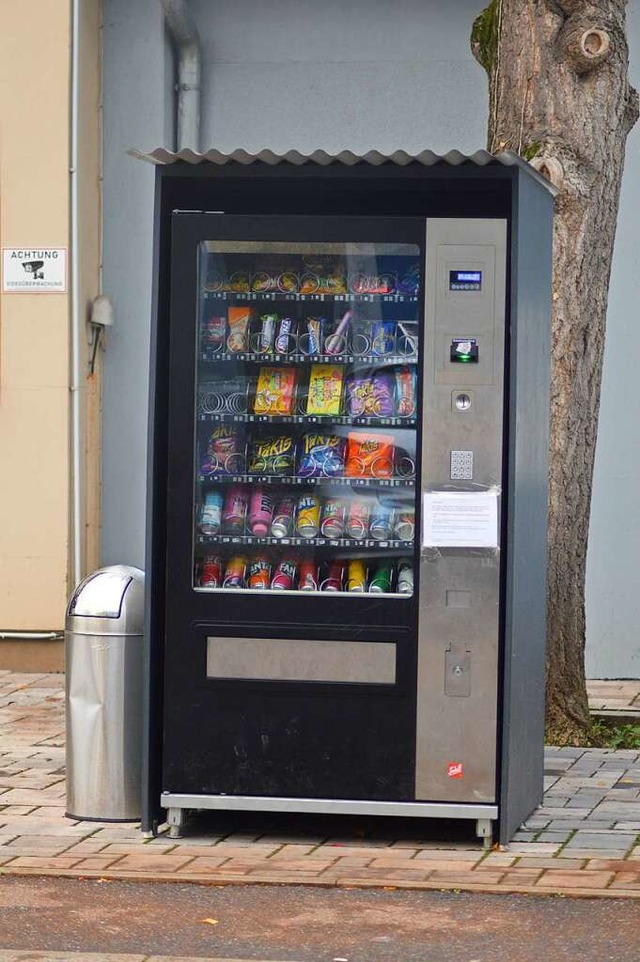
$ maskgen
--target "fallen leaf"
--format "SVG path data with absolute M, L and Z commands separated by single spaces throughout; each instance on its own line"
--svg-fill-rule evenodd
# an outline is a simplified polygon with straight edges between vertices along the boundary
M 216 925 L 218 924 L 218 920 L 211 918 L 206 918 L 202 920 L 200 920 L 204 923 L 212 925 Z

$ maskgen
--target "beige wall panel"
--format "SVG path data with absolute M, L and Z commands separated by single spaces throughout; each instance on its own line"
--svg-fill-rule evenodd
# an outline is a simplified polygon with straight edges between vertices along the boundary
M 17 389 L 68 388 L 68 328 L 69 322 L 67 297 L 62 295 L 30 294 L 13 294 L 4 296 L 2 315 L 2 343 L 0 373 L 0 411 L 3 405 L 5 392 Z M 65 397 L 57 400 L 66 405 L 67 401 Z

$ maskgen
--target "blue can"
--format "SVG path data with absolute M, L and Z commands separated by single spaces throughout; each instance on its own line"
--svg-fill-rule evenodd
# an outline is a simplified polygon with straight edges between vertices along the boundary
M 393 529 L 393 508 L 381 503 L 374 508 L 371 515 L 369 529 L 369 534 L 372 539 L 380 541 L 388 540 L 391 536 Z
M 199 526 L 201 533 L 206 536 L 214 536 L 218 535 L 221 529 L 221 521 L 223 502 L 223 497 L 221 492 L 217 491 L 207 492 L 201 511 Z

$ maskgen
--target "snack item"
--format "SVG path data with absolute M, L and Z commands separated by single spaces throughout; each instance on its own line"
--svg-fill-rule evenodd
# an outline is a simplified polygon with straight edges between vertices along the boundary
M 204 322 L 202 328 L 202 348 L 206 351 L 217 352 L 222 350 L 224 346 L 226 327 L 226 318 L 223 316 L 210 316 Z
M 223 561 L 221 555 L 208 555 L 203 559 L 199 583 L 201 587 L 217 588 L 221 587 L 222 583 Z
M 271 526 L 271 536 L 278 538 L 285 538 L 291 535 L 293 527 L 293 521 L 295 510 L 295 499 L 291 496 L 285 496 L 279 500 L 275 509 Z
M 225 499 L 221 522 L 223 533 L 227 534 L 240 535 L 244 534 L 249 500 L 247 492 L 241 486 L 234 486 L 228 492 Z
M 285 271 L 278 276 L 277 281 L 277 288 L 283 293 L 296 293 L 298 289 L 298 278 L 296 274 L 290 271 Z
M 411 266 L 397 282 L 396 289 L 398 293 L 411 296 L 415 296 L 418 292 L 420 276 L 420 264 L 417 262 Z
M 303 494 L 299 499 L 297 507 L 296 528 L 297 533 L 305 538 L 313 538 L 318 534 L 320 522 L 321 505 L 320 500 L 314 493 Z
M 254 414 L 287 415 L 292 414 L 295 396 L 296 370 L 291 367 L 261 367 L 258 378 L 254 406 Z
M 359 560 L 353 560 L 348 563 L 346 591 L 356 593 L 363 593 L 366 588 L 366 567 L 363 561 Z
M 257 488 L 250 496 L 248 521 L 250 534 L 255 537 L 265 537 L 268 533 L 273 513 L 274 505 L 274 500 L 272 495 L 261 488 Z
M 385 371 L 377 371 L 370 376 L 356 375 L 351 376 L 347 383 L 348 412 L 351 416 L 382 417 L 386 418 L 393 415 L 393 390 L 394 384 L 392 375 Z
M 260 271 L 251 276 L 251 289 L 253 292 L 260 293 L 268 292 L 272 289 L 274 282 L 270 274 L 264 271 Z
M 244 463 L 243 444 L 240 426 L 222 423 L 216 426 L 212 431 L 209 438 L 205 454 L 201 462 L 201 474 L 232 474 L 242 470 Z
M 396 414 L 400 417 L 411 417 L 415 416 L 416 410 L 416 372 L 415 367 L 400 367 L 395 370 L 396 404 Z
M 292 352 L 295 346 L 295 329 L 296 325 L 294 319 L 289 317 L 285 317 L 280 319 L 275 340 L 275 351 L 279 354 L 288 354 Z
M 249 588 L 266 590 L 270 587 L 272 566 L 268 558 L 259 556 L 251 560 L 249 567 L 248 584 Z
M 299 338 L 299 348 L 302 354 L 309 356 L 321 354 L 324 340 L 325 318 L 309 317 L 304 320 L 302 326 L 302 332 Z
M 295 447 L 292 435 L 282 435 L 280 436 L 269 436 L 265 438 L 252 438 L 250 445 L 250 451 L 248 467 L 248 473 L 268 476 L 272 475 L 283 476 L 293 475 L 295 456 Z
M 301 477 L 341 477 L 344 473 L 345 462 L 344 458 L 345 446 L 345 439 L 339 436 L 310 433 L 302 436 L 302 445 L 297 474 Z
M 348 436 L 348 442 L 346 468 L 346 477 L 362 477 L 391 478 L 393 471 L 393 458 L 394 440 L 393 436 L 378 434 L 370 434 L 351 432 Z
M 223 501 L 223 495 L 218 491 L 213 491 L 206 494 L 201 510 L 199 524 L 199 528 L 202 534 L 206 536 L 215 536 L 220 532 Z
M 250 308 L 244 307 L 229 307 L 227 316 L 229 331 L 227 339 L 227 348 L 230 353 L 245 353 L 248 349 L 248 333 L 252 312 Z
M 230 291 L 236 293 L 248 293 L 250 289 L 250 280 L 249 273 L 245 271 L 238 271 L 231 274 L 227 286 Z
M 298 564 L 295 558 L 284 558 L 278 565 L 275 573 L 271 582 L 271 590 L 291 590 L 294 586 L 298 569 Z
M 372 353 L 377 356 L 386 356 L 392 353 L 395 345 L 396 325 L 395 321 L 374 321 L 371 326 L 371 333 Z
M 307 415 L 339 415 L 341 408 L 342 386 L 344 367 L 337 365 L 312 364 L 311 370 L 306 410 Z
M 332 539 L 343 537 L 345 529 L 346 506 L 343 500 L 339 498 L 330 498 L 325 501 L 322 510 L 322 518 L 320 528 L 321 533 L 324 537 Z
M 347 353 L 347 339 L 350 322 L 353 316 L 353 311 L 349 309 L 345 313 L 333 333 L 326 338 L 325 345 L 325 354 L 334 355 Z
M 260 316 L 255 334 L 251 337 L 251 349 L 257 353 L 266 354 L 273 354 L 276 326 L 279 318 L 277 314 L 269 313 Z
M 224 574 L 223 588 L 246 588 L 246 583 L 245 579 L 247 565 L 246 558 L 242 556 L 233 556 L 227 562 Z

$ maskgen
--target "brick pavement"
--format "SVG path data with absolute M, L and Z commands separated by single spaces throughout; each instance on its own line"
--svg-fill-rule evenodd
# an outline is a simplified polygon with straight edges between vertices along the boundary
M 391 823 L 368 819 L 230 814 L 208 813 L 189 824 L 184 839 L 173 840 L 162 834 L 154 839 L 143 839 L 136 825 L 71 820 L 64 817 L 64 681 L 62 675 L 24 674 L 0 671 L 0 868 L 1 873 L 237 884 L 264 883 L 352 887 L 380 887 L 640 898 L 640 752 L 550 747 L 545 751 L 545 802 L 528 820 L 506 849 L 484 852 L 479 842 L 464 835 L 462 825 L 398 819 Z

